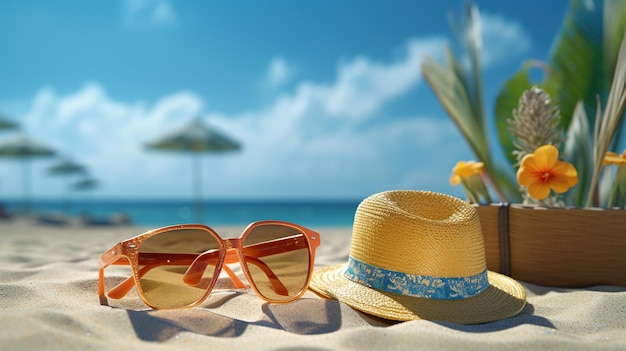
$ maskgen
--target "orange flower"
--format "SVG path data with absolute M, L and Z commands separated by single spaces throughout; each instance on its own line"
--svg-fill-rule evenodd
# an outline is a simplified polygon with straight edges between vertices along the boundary
M 479 162 L 469 161 L 467 163 L 463 161 L 459 161 L 453 169 L 452 175 L 450 179 L 450 185 L 456 185 L 460 184 L 462 179 L 466 179 L 470 177 L 475 174 L 482 174 L 484 165 L 483 162 Z
M 536 149 L 534 153 L 525 155 L 521 162 L 520 167 L 517 173 L 517 179 L 519 184 L 528 187 L 528 194 L 532 197 L 538 200 L 542 200 L 549 196 L 551 189 L 558 193 L 563 193 L 578 183 L 578 177 L 577 172 L 573 165 L 567 162 L 558 160 L 559 153 L 557 148 L 552 145 L 545 145 Z
M 624 152 L 620 155 L 616 153 L 612 152 L 607 152 L 607 153 L 603 161 L 604 166 L 605 165 L 618 165 L 616 166 L 626 165 L 626 150 L 624 150 Z

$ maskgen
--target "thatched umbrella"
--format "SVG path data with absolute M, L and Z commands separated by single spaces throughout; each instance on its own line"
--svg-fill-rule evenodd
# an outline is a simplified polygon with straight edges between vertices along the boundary
M 196 200 L 197 220 L 201 223 L 203 219 L 202 208 L 202 171 L 201 154 L 206 153 L 239 150 L 241 148 L 239 143 L 220 133 L 204 124 L 200 118 L 196 118 L 179 128 L 147 143 L 146 146 L 150 149 L 155 149 L 167 151 L 174 151 L 192 153 L 193 158 L 192 175 L 192 188 Z
M 22 183 L 24 203 L 26 208 L 26 212 L 30 212 L 31 178 L 29 167 L 28 160 L 32 158 L 53 156 L 55 152 L 52 148 L 37 142 L 29 138 L 22 134 L 19 134 L 0 141 L 0 157 L 17 158 L 22 160 Z
M 60 158 L 53 164 L 48 168 L 48 174 L 66 177 L 73 175 L 83 174 L 86 172 L 86 168 L 80 164 L 67 158 Z M 63 187 L 63 205 L 65 212 L 69 212 L 69 198 L 67 193 L 69 189 L 68 188 L 68 184 L 64 182 Z
M 0 115 L 0 129 L 14 129 L 18 127 L 18 124 L 14 122 L 11 121 L 7 118 L 2 115 Z

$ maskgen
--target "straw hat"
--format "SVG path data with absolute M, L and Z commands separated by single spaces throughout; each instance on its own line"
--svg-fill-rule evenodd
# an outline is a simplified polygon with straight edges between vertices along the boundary
M 311 289 L 325 297 L 337 299 L 358 310 L 387 319 L 403 321 L 417 319 L 437 320 L 463 324 L 487 323 L 517 315 L 525 306 L 525 292 L 522 286 L 512 278 L 487 270 L 483 238 L 477 212 L 471 205 L 455 197 L 427 191 L 398 190 L 379 193 L 366 198 L 359 206 L 355 215 L 349 259 L 348 263 L 323 268 L 315 271 L 310 284 Z

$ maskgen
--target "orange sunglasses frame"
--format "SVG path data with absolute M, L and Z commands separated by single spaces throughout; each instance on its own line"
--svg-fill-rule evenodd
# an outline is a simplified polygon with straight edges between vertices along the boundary
M 302 296 L 308 288 L 314 267 L 315 251 L 321 242 L 319 233 L 299 225 L 288 222 L 275 220 L 264 220 L 249 224 L 238 238 L 223 239 L 210 227 L 199 224 L 174 225 L 155 229 L 118 243 L 101 256 L 99 262 L 99 280 L 98 291 L 101 305 L 108 305 L 107 296 L 115 300 L 124 297 L 135 285 L 141 298 L 145 304 L 154 309 L 159 309 L 148 301 L 141 288 L 139 282 L 142 276 L 155 267 L 165 265 L 191 264 L 183 280 L 189 284 L 198 283 L 209 259 L 216 264 L 215 272 L 204 294 L 197 302 L 176 308 L 190 308 L 198 306 L 209 296 L 223 269 L 238 289 L 247 287 L 227 265 L 239 262 L 244 275 L 250 286 L 260 298 L 271 303 L 288 303 L 296 300 Z M 304 243 L 293 237 L 282 238 L 250 245 L 245 248 L 246 252 L 253 255 L 244 255 L 244 242 L 246 237 L 254 228 L 267 225 L 275 225 L 291 227 L 303 233 L 307 241 L 309 253 L 309 270 L 306 283 L 300 291 L 292 297 L 284 300 L 277 300 L 269 299 L 259 292 L 248 268 L 248 264 L 255 264 L 267 275 L 274 290 L 279 294 L 284 295 L 287 290 L 267 265 L 257 258 L 264 256 L 284 252 L 286 247 L 292 248 L 295 244 L 301 247 Z M 195 229 L 207 231 L 215 238 L 219 245 L 217 259 L 214 252 L 210 254 L 175 254 L 179 258 L 172 260 L 172 254 L 168 254 L 168 259 L 154 264 L 143 264 L 140 269 L 139 256 L 139 250 L 143 242 L 151 237 L 166 232 L 184 229 Z M 132 275 L 105 294 L 104 270 L 111 265 L 130 265 L 132 269 Z M 159 260 L 159 253 L 148 253 L 152 262 Z

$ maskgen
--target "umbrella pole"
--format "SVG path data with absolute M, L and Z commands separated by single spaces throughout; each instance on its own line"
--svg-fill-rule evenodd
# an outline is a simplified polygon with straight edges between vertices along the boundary
M 23 210 L 26 214 L 30 214 L 31 210 L 30 201 L 30 171 L 28 159 L 24 159 L 22 162 L 22 182 L 23 204 Z
M 201 185 L 202 177 L 202 163 L 201 156 L 200 152 L 194 152 L 193 159 L 194 169 L 192 173 L 192 181 L 194 189 L 195 204 L 196 210 L 196 221 L 199 223 L 203 223 L 202 193 L 202 183 Z
M 69 188 L 69 184 L 67 179 L 62 179 L 61 196 L 62 205 L 63 211 L 67 216 L 70 216 L 69 195 L 68 196 Z

